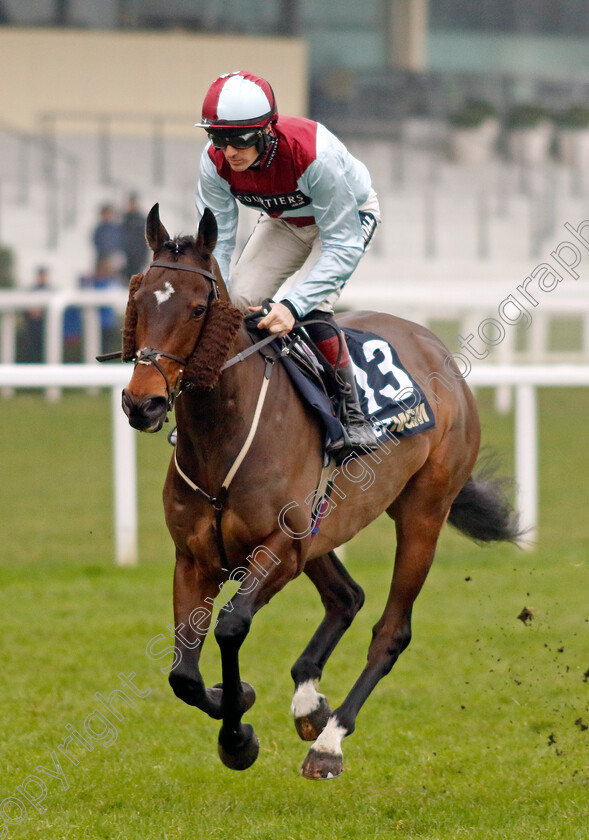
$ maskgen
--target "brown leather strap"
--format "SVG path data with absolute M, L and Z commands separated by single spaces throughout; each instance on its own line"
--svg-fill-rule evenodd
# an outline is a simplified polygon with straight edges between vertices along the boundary
M 216 276 L 211 272 L 205 269 L 182 263 L 178 263 L 161 260 L 156 260 L 151 263 L 149 267 L 158 267 L 187 271 L 199 274 L 212 281 L 213 285 L 216 291 L 218 281 Z M 216 292 L 216 296 L 218 297 L 218 292 Z

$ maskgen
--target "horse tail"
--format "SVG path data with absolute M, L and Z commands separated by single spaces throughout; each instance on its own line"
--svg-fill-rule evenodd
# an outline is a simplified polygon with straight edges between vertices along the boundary
M 479 543 L 502 542 L 515 542 L 525 533 L 520 529 L 518 516 L 508 497 L 508 488 L 513 482 L 509 479 L 498 477 L 496 473 L 496 463 L 491 459 L 486 457 L 476 475 L 469 478 L 452 504 L 448 519 L 453 526 L 470 538 Z

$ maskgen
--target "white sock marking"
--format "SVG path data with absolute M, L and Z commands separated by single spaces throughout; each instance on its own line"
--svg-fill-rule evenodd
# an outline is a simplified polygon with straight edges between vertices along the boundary
M 338 724 L 336 716 L 332 716 L 323 730 L 313 745 L 311 749 L 318 752 L 341 756 L 342 754 L 341 743 L 346 734 L 346 729 Z
M 170 282 L 171 281 L 166 281 L 164 286 L 164 290 L 157 290 L 154 292 L 158 305 L 159 305 L 169 300 L 171 296 L 175 293 L 175 290 Z
M 317 690 L 318 680 L 308 680 L 298 686 L 293 696 L 291 707 L 291 713 L 295 719 L 305 717 L 318 708 L 320 704 L 320 700 L 323 696 Z

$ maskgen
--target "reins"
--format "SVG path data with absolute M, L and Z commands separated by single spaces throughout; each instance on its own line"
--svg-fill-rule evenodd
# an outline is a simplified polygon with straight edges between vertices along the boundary
M 275 361 L 289 349 L 284 347 L 269 356 L 263 354 L 265 364 L 264 375 L 261 387 L 249 432 L 243 445 L 221 485 L 218 493 L 214 497 L 207 493 L 192 481 L 179 465 L 177 455 L 177 446 L 174 447 L 174 464 L 179 475 L 190 488 L 213 507 L 215 515 L 217 548 L 223 567 L 227 568 L 229 563 L 224 542 L 222 528 L 222 520 L 225 503 L 228 493 L 229 486 L 246 456 L 253 442 L 258 426 L 269 385 L 270 379 Z M 249 347 L 238 353 L 226 362 L 220 370 L 223 371 L 244 360 L 277 339 L 276 335 L 271 334 L 255 342 Z M 257 313 L 253 313 L 245 319 L 252 321 L 261 316 Z
M 268 389 L 271 374 L 275 358 L 266 357 L 264 376 L 249 432 L 241 449 L 226 476 L 217 494 L 212 496 L 196 485 L 180 467 L 177 455 L 177 446 L 174 446 L 174 462 L 177 473 L 190 488 L 213 506 L 215 518 L 217 547 L 223 567 L 228 567 L 228 560 L 222 533 L 222 517 L 229 486 L 250 448 L 256 433 Z M 135 364 L 153 364 L 165 380 L 168 402 L 168 412 L 172 408 L 176 394 L 171 389 L 165 372 L 158 359 L 162 356 L 185 366 L 189 360 L 154 348 L 142 348 L 136 353 Z M 198 267 L 161 260 L 151 262 L 150 267 L 160 267 L 175 270 L 186 270 L 203 276 L 211 281 L 211 293 L 209 298 L 219 299 L 219 291 L 217 279 L 212 273 Z M 241 361 L 275 339 L 271 334 L 225 363 L 221 370 L 224 370 Z
M 217 548 L 223 567 L 227 569 L 229 564 L 222 531 L 222 518 L 229 487 L 252 445 L 259 423 L 268 390 L 271 374 L 275 361 L 282 355 L 289 352 L 289 347 L 285 345 L 272 356 L 263 355 L 265 362 L 264 374 L 262 384 L 247 437 L 215 496 L 208 494 L 201 488 L 183 471 L 178 462 L 177 446 L 174 446 L 173 460 L 178 475 L 190 489 L 211 505 L 214 511 Z M 179 389 L 172 389 L 165 371 L 159 360 L 162 356 L 185 367 L 190 360 L 155 348 L 147 347 L 138 350 L 133 360 L 135 364 L 153 365 L 163 377 L 167 394 L 167 412 L 172 409 L 176 398 L 181 389 L 181 375 L 179 379 L 180 385 Z M 210 271 L 194 266 L 159 260 L 154 260 L 148 268 L 156 267 L 194 272 L 206 278 L 211 282 L 210 303 L 211 298 L 219 300 L 219 291 L 217 278 Z M 244 360 L 277 339 L 277 335 L 271 334 L 259 340 L 224 363 L 221 372 Z M 122 357 L 122 351 L 96 356 L 99 362 L 114 360 Z M 314 534 L 323 513 L 322 508 L 314 513 Z M 254 313 L 245 320 L 252 320 L 260 316 Z M 262 315 L 266 315 L 268 310 L 262 309 Z M 325 502 L 329 494 L 324 495 Z M 321 477 L 322 482 L 325 469 Z

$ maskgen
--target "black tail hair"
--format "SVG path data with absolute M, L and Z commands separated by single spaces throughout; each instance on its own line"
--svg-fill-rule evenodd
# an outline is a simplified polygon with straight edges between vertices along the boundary
M 524 533 L 519 526 L 519 519 L 507 495 L 507 489 L 513 484 L 512 479 L 497 477 L 497 459 L 491 455 L 485 455 L 478 466 L 477 474 L 470 477 L 452 504 L 448 520 L 457 529 L 470 538 L 479 543 L 502 542 L 516 542 Z

